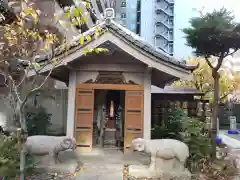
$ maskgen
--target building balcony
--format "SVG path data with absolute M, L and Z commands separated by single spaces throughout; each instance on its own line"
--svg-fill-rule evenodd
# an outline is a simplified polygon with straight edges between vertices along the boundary
M 169 43 L 173 43 L 173 38 L 168 35 L 167 36 L 163 34 L 156 34 L 155 37 L 156 39 L 163 38 Z
M 169 48 L 169 45 L 167 44 L 163 45 L 163 44 L 158 45 L 156 44 L 155 46 L 162 51 L 170 55 L 171 56 L 173 56 L 174 52 L 173 54 L 173 48 Z
M 169 24 L 166 22 L 158 22 L 160 21 L 156 22 L 156 28 L 163 26 L 167 28 L 168 30 L 172 30 L 173 28 L 173 24 Z
M 174 0 L 156 0 L 156 4 L 157 3 L 165 2 L 167 4 L 174 5 L 175 1 L 174 3 Z
M 157 15 L 161 15 L 161 13 L 163 13 L 168 16 L 173 17 L 174 15 L 174 13 L 172 12 L 169 11 L 171 10 L 160 8 L 162 7 L 155 7 L 155 12 Z

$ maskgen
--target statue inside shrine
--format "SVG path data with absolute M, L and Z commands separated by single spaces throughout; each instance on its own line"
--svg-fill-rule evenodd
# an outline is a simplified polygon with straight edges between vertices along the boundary
M 113 100 L 111 100 L 108 107 L 108 114 L 107 114 L 105 127 L 104 134 L 104 147 L 116 147 L 116 141 L 117 143 L 116 135 L 117 129 L 116 118 L 116 114 L 115 110 L 116 105 Z
M 94 123 L 95 130 L 93 134 L 94 143 L 93 144 L 98 146 L 114 148 L 121 145 L 120 142 L 123 133 L 122 128 L 123 123 L 122 118 L 123 118 L 122 113 L 122 108 L 121 103 L 125 103 L 124 102 L 124 100 L 121 102 L 120 97 L 120 93 L 116 91 L 111 91 L 107 92 L 105 97 L 102 95 L 98 96 L 102 98 L 97 102 L 96 106 L 96 110 L 94 119 L 95 119 Z
M 111 99 L 110 108 L 110 118 L 114 118 L 114 103 Z
M 116 128 L 116 124 L 115 111 L 115 107 L 113 99 L 112 101 L 111 99 L 109 109 L 109 113 L 107 117 L 106 128 L 116 129 L 114 128 Z

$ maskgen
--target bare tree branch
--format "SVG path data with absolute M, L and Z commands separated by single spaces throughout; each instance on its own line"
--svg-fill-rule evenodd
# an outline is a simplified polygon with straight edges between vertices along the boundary
M 212 68 L 214 68 L 209 59 L 207 59 L 209 58 L 205 56 L 205 59 L 210 68 L 214 69 Z
M 21 111 L 22 109 L 23 108 L 25 104 L 28 99 L 32 94 L 33 93 L 38 90 L 41 89 L 41 88 L 45 83 L 51 74 L 53 69 L 53 68 L 49 71 L 48 75 L 47 75 L 39 86 L 31 90 L 26 96 L 23 101 L 21 107 Z
M 220 70 L 218 69 L 222 66 L 223 58 L 224 60 L 224 55 L 222 54 L 218 59 L 218 63 L 214 69 L 217 71 Z
M 233 90 L 229 92 L 220 97 L 219 100 L 220 101 L 227 97 L 229 95 L 233 93 Z
M 21 80 L 16 86 L 17 88 L 23 83 L 26 78 L 27 74 L 29 70 L 29 69 L 28 67 L 25 71 L 24 69 L 24 74 Z M 27 72 L 26 73 L 26 71 L 27 71 Z
M 235 53 L 240 49 L 236 49 L 231 53 L 229 53 L 225 56 L 224 57 L 233 55 Z
M 14 92 L 19 102 L 22 103 L 22 101 L 19 95 L 15 82 L 12 77 L 11 75 L 8 75 L 9 80 L 10 79 L 13 89 Z

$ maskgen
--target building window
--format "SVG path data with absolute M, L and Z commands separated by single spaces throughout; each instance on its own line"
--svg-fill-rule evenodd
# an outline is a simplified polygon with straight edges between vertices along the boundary
M 169 54 L 172 56 L 174 52 L 174 48 L 173 43 L 170 43 L 169 46 Z
M 160 8 L 159 10 L 158 8 L 156 11 L 156 14 L 158 14 L 158 16 L 161 12 Z
M 168 8 L 170 9 L 170 13 L 174 13 L 174 8 L 175 7 L 171 6 Z
M 141 23 L 137 24 L 136 30 L 136 34 L 139 34 L 140 36 L 140 24 Z
M 173 40 L 173 31 L 169 31 L 169 39 L 172 40 Z
M 156 27 L 158 27 L 162 25 L 160 24 L 162 23 L 158 22 L 156 23 Z
M 102 1 L 104 2 L 105 9 L 106 8 L 108 8 L 108 5 L 107 0 Z
M 172 25 L 173 25 L 173 18 L 170 18 L 169 20 L 169 24 Z
M 98 9 L 100 13 L 103 13 L 103 8 L 101 4 L 100 0 L 96 0 L 96 2 Z
M 139 0 L 137 2 L 137 11 L 140 11 L 141 9 L 141 1 Z
M 126 18 L 126 13 L 121 13 L 121 18 Z
M 137 12 L 137 22 L 140 22 L 141 20 L 141 13 L 139 12 Z
M 115 9 L 116 7 L 116 0 L 112 0 L 111 2 L 110 0 L 110 8 L 111 8 Z
M 123 2 L 122 0 L 121 7 L 126 7 L 126 1 L 124 0 Z

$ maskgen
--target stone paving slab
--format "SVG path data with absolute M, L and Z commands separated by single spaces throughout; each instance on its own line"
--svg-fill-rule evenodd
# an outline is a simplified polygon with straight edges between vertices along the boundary
M 227 131 L 220 131 L 218 135 L 221 139 L 222 137 L 223 142 L 229 147 L 236 149 L 240 149 L 240 135 L 231 135 L 227 134 Z
M 150 158 L 146 155 L 136 152 L 123 154 L 123 152 L 122 151 L 114 150 L 109 150 L 97 149 L 99 150 L 94 149 L 94 153 L 90 154 L 85 154 L 79 153 L 79 158 L 84 164 L 82 168 L 83 168 L 83 170 L 77 174 L 76 180 L 123 180 L 123 173 L 124 165 L 127 164 L 149 164 L 150 160 Z
M 105 163 L 94 164 L 96 165 L 92 164 L 88 163 L 89 164 L 84 164 L 83 169 L 82 171 L 77 174 L 76 180 L 81 180 L 79 179 L 86 180 L 111 180 L 122 180 L 123 178 L 123 165 L 121 164 L 115 165 L 117 164 L 103 164 Z

